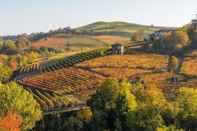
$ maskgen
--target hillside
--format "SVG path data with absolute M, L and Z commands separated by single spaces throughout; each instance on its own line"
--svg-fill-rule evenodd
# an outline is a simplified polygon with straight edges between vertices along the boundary
M 93 57 L 88 54 L 84 54 L 82 55 L 65 59 L 62 61 L 57 61 L 53 63 L 48 63 L 48 67 L 44 68 L 42 72 L 37 74 L 30 73 L 25 75 L 20 75 L 23 77 L 18 77 L 17 80 L 20 84 L 24 85 L 28 90 L 32 91 L 39 102 L 46 97 L 51 98 L 46 94 L 61 94 L 69 98 L 71 97 L 81 103 L 86 102 L 83 100 L 87 100 L 92 93 L 96 91 L 96 87 L 103 81 L 108 77 L 116 77 L 120 79 L 127 78 L 131 78 L 131 76 L 146 73 L 150 73 L 157 69 L 163 68 L 166 66 L 165 63 L 166 57 L 161 55 L 151 54 L 135 54 L 119 56 L 120 55 L 111 55 L 97 56 L 93 55 Z M 42 102 L 42 106 L 45 111 L 47 111 L 54 108 L 46 102 Z M 26 70 L 31 72 L 34 68 L 24 69 L 22 70 Z M 76 61 L 73 65 L 72 63 Z M 40 65 L 39 69 L 42 67 Z M 59 106 L 56 104 L 57 108 Z M 64 65 L 61 64 L 64 62 Z M 83 59 L 87 59 L 84 61 Z
M 53 36 L 49 37 L 36 41 L 32 43 L 32 47 L 37 48 L 43 47 L 54 48 L 61 48 L 59 49 L 67 48 L 69 50 L 77 50 L 93 48 L 98 48 L 107 46 L 107 44 L 106 43 L 101 41 L 88 36 L 76 35 L 70 35 L 68 36 L 61 37 Z
M 142 30 L 147 34 L 148 34 L 156 30 L 160 29 L 160 27 L 154 27 L 142 25 L 130 23 L 124 22 L 97 22 L 84 26 L 80 27 L 75 29 L 76 32 L 82 32 L 91 34 L 96 35 L 114 35 L 119 36 L 130 37 L 132 33 L 138 31 L 138 30 Z
M 97 36 L 93 36 L 93 38 L 97 39 L 106 43 L 111 44 L 118 43 L 125 44 L 125 45 L 129 43 L 130 41 L 130 39 L 126 37 L 119 36 L 105 35 L 99 35 Z

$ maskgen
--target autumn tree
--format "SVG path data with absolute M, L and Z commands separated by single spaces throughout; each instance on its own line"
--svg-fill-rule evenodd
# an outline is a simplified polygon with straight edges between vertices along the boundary
M 156 40 L 153 41 L 153 48 L 158 51 L 163 52 L 170 54 L 174 53 L 175 52 L 179 51 L 190 44 L 189 37 L 187 33 L 188 32 L 180 31 L 172 31 L 170 32 L 164 32 L 160 38 Z
M 144 38 L 144 32 L 141 30 L 137 30 L 139 31 L 134 32 L 131 37 L 130 41 L 133 42 L 142 41 Z
M 178 92 L 177 96 L 175 100 L 178 104 L 180 109 L 176 119 L 177 121 L 177 125 L 185 129 L 186 130 L 190 130 L 194 131 L 197 130 L 197 89 L 192 88 L 188 88 L 184 87 L 185 88 L 180 88 Z
M 179 61 L 177 57 L 173 56 L 169 56 L 168 61 L 168 66 L 167 64 L 168 68 L 167 66 L 169 72 L 174 73 L 176 73 L 178 69 L 179 64 L 178 66 L 179 62 Z
M 10 111 L 6 113 L 5 116 L 1 117 L 0 120 L 0 131 L 20 131 L 20 127 L 22 123 L 21 117 L 17 115 L 14 111 Z
M 169 104 L 164 95 L 162 91 L 154 85 L 149 85 L 148 88 L 142 88 L 138 90 L 137 89 L 136 95 L 139 107 L 138 108 L 137 112 L 136 123 L 137 129 L 145 131 L 153 131 L 162 126 L 165 125 L 165 121 L 163 117 L 163 116 L 168 109 L 169 105 Z
M 33 97 L 32 94 L 23 89 L 24 88 L 20 86 L 15 83 L 10 83 L 8 84 L 0 84 L 0 116 L 4 116 L 10 111 L 15 111 L 20 118 L 21 116 L 22 122 L 21 129 L 23 130 L 27 130 L 32 128 L 35 124 L 35 122 L 41 119 L 41 112 L 39 104 L 36 101 Z
M 23 34 L 18 36 L 16 41 L 15 44 L 17 48 L 22 49 L 30 48 L 31 44 L 30 40 L 29 39 L 27 34 Z

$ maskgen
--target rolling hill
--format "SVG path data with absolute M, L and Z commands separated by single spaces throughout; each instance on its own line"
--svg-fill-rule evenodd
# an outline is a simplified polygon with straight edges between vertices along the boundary
M 124 22 L 97 22 L 84 26 L 80 27 L 75 29 L 76 32 L 92 34 L 93 35 L 112 35 L 119 36 L 130 37 L 132 33 L 138 31 L 138 30 L 142 30 L 147 34 L 151 33 L 157 30 L 163 28 L 161 27 L 155 27 L 143 25 L 130 23 Z
M 117 43 L 128 44 L 131 36 L 134 32 L 141 30 L 143 31 L 145 36 L 157 30 L 161 29 L 161 27 L 155 27 L 136 24 L 129 23 L 125 22 L 97 22 L 77 28 L 71 30 L 72 33 L 68 33 L 68 35 L 65 31 L 64 33 L 56 31 L 56 33 L 51 34 L 48 36 L 46 36 L 41 39 L 32 42 L 32 47 L 37 48 L 43 47 L 56 48 L 68 48 L 69 45 L 70 50 L 79 50 L 89 48 L 94 48 L 103 47 L 109 44 Z

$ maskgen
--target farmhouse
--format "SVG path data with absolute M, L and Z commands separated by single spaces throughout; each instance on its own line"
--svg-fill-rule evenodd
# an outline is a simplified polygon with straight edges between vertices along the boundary
M 114 44 L 112 46 L 112 54 L 124 54 L 124 46 L 118 43 Z

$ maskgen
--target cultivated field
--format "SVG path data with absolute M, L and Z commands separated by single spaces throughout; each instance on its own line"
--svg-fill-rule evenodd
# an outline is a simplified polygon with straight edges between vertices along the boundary
M 98 85 L 102 83 L 102 81 L 109 77 L 112 77 L 120 79 L 127 79 L 134 82 L 139 80 L 144 82 L 146 84 L 155 84 L 159 87 L 165 89 L 170 89 L 176 87 L 193 87 L 197 84 L 197 80 L 193 79 L 189 79 L 183 75 L 179 75 L 180 78 L 183 79 L 178 82 L 171 82 L 172 74 L 167 72 L 166 68 L 167 66 L 167 56 L 150 53 L 136 53 L 125 55 L 102 55 L 98 52 L 89 53 L 81 54 L 75 56 L 66 58 L 61 62 L 56 61 L 55 64 L 51 63 L 46 64 L 43 72 L 39 74 L 29 75 L 17 81 L 25 86 L 29 90 L 33 92 L 36 98 L 41 105 L 45 110 L 49 110 L 54 107 L 71 107 L 81 103 L 84 103 L 91 94 L 97 89 Z M 197 60 L 193 58 L 197 53 L 193 53 L 186 58 L 182 68 L 182 73 L 189 76 L 197 75 L 197 69 L 195 65 L 197 64 Z M 35 68 L 28 68 L 27 72 L 32 70 Z M 61 99 L 60 103 L 56 102 Z
M 88 69 L 104 75 L 109 77 L 113 77 L 122 79 L 131 77 L 131 76 L 155 71 L 166 67 L 166 57 L 161 55 L 151 54 L 130 54 L 132 55 L 127 55 L 119 56 L 121 55 L 107 56 L 103 57 L 87 61 L 76 65 L 78 67 L 84 68 L 88 68 Z
M 56 48 L 68 48 L 70 50 L 76 50 L 87 49 L 98 48 L 105 47 L 107 44 L 103 42 L 96 39 L 92 38 L 88 36 L 84 36 L 70 35 L 72 36 L 60 37 L 50 37 L 43 39 L 37 41 L 32 43 L 32 47 L 37 48 L 43 47 Z
M 117 36 L 107 35 L 100 35 L 92 37 L 96 39 L 97 39 L 106 43 L 113 44 L 115 43 L 128 44 L 130 39 L 126 37 Z

